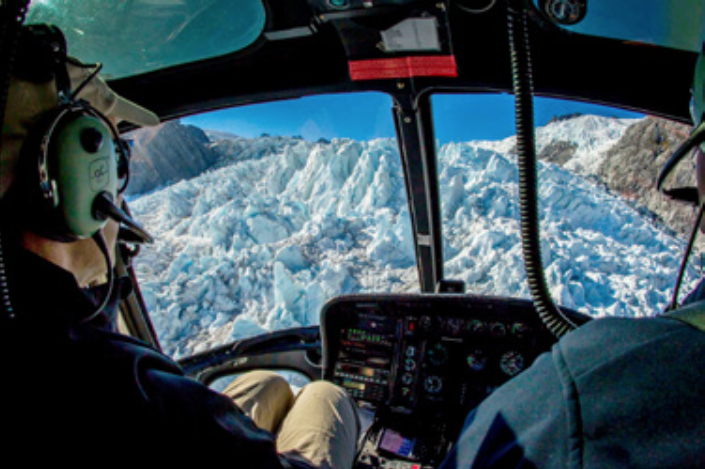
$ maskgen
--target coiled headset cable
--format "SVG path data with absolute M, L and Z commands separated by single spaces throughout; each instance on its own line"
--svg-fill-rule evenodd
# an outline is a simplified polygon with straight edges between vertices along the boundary
M 0 8 L 0 53 L 0 100 L 0 130 L 3 129 L 9 91 L 21 30 L 29 4 L 29 0 L 21 0 L 19 1 L 5 1 Z M 6 265 L 3 250 L 2 231 L 0 228 L 0 305 L 6 318 L 15 319 L 15 313 L 10 295 L 10 291 Z M 2 150 L 2 136 L 0 131 L 0 153 Z
M 91 237 L 100 250 L 105 259 L 107 271 L 107 291 L 101 302 L 93 312 L 79 321 L 81 323 L 86 323 L 96 318 L 104 309 L 109 303 L 112 297 L 113 289 L 114 289 L 115 277 L 107 243 L 101 230 L 99 230 Z
M 2 235 L 2 230 L 0 230 L 0 303 L 4 312 L 5 317 L 9 319 L 15 319 L 15 314 L 10 294 L 9 282 L 7 273 L 7 269 L 4 256 L 4 247 Z

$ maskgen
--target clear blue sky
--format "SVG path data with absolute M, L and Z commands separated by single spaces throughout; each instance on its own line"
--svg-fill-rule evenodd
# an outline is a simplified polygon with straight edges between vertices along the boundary
M 184 123 L 194 125 L 209 130 L 219 130 L 246 137 L 254 137 L 266 133 L 270 135 L 301 136 L 309 141 L 324 138 L 346 137 L 361 140 L 395 136 L 392 115 L 392 102 L 389 96 L 377 93 L 358 93 L 309 97 L 281 102 L 261 104 L 214 112 L 182 119 Z M 441 144 L 450 141 L 464 141 L 480 139 L 501 139 L 515 134 L 514 113 L 514 99 L 512 95 L 472 96 L 468 95 L 438 95 L 433 98 L 434 119 L 437 138 Z M 553 117 L 577 112 L 619 117 L 642 117 L 641 115 L 617 109 L 581 103 L 537 98 L 535 105 L 535 122 L 537 126 L 544 125 Z

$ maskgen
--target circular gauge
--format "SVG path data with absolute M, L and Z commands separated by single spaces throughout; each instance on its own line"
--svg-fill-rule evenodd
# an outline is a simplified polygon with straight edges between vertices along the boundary
M 337 9 L 343 9 L 347 7 L 348 5 L 348 0 L 328 0 L 328 4 L 333 7 Z
M 479 14 L 487 12 L 496 4 L 496 0 L 457 0 L 452 4 L 469 13 Z
M 470 370 L 474 372 L 478 372 L 484 370 L 487 364 L 488 358 L 482 350 L 475 350 L 469 354 L 466 358 L 467 363 Z
M 526 324 L 524 323 L 518 322 L 513 324 L 511 328 L 511 332 L 515 337 L 522 338 L 526 336 L 529 332 L 530 331 L 530 327 Z
M 428 360 L 432 365 L 439 366 L 443 365 L 447 361 L 449 353 L 447 348 L 441 343 L 437 343 L 428 349 L 427 356 Z
M 439 393 L 442 389 L 443 385 L 443 379 L 437 376 L 428 376 L 424 382 L 424 388 L 427 392 L 431 394 L 435 394 Z
M 414 371 L 416 368 L 416 363 L 413 359 L 409 358 L 407 358 L 404 363 L 404 369 L 407 371 Z
M 500 368 L 503 372 L 509 376 L 514 376 L 518 374 L 524 370 L 525 364 L 525 360 L 522 354 L 516 351 L 508 351 L 501 356 L 500 363 Z
M 506 334 L 506 327 L 503 323 L 497 322 L 490 324 L 490 332 L 493 337 L 504 337 Z
M 585 16 L 587 12 L 587 0 L 542 0 L 541 2 L 543 11 L 553 20 L 557 23 L 564 25 L 573 25 L 579 23 Z
M 416 348 L 412 345 L 408 345 L 410 346 L 407 346 L 405 353 L 407 357 L 414 357 L 416 352 Z
M 468 322 L 466 326 L 467 329 L 470 333 L 480 335 L 485 333 L 487 329 L 486 325 L 483 321 L 477 320 L 473 320 Z
M 413 381 L 413 375 L 410 373 L 405 373 L 401 378 L 402 383 L 406 385 L 410 385 Z

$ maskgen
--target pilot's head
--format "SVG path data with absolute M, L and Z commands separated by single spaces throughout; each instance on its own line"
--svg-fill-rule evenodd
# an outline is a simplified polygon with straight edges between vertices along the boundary
M 24 29 L 14 73 L 10 80 L 4 117 L 0 158 L 0 205 L 2 226 L 17 235 L 9 242 L 20 242 L 23 246 L 75 274 L 80 285 L 84 286 L 92 282 L 105 271 L 104 257 L 91 238 L 91 225 L 80 231 L 83 221 L 75 215 L 74 207 L 88 206 L 90 216 L 90 194 L 106 180 L 102 176 L 107 170 L 115 171 L 118 166 L 113 147 L 117 123 L 126 121 L 139 125 L 154 125 L 160 121 L 154 114 L 124 99 L 113 92 L 99 76 L 92 76 L 95 67 L 87 66 L 62 54 L 56 59 L 40 61 L 31 51 L 43 46 L 36 41 L 63 41 L 63 35 L 55 28 L 50 29 L 51 34 L 35 34 L 29 27 Z M 117 224 L 108 222 L 102 230 L 112 252 L 116 237 Z M 117 204 L 117 174 L 106 189 Z M 61 220 L 61 227 L 53 230 L 55 211 Z M 70 96 L 80 87 L 73 101 L 60 98 Z M 72 104 L 83 103 L 78 108 Z

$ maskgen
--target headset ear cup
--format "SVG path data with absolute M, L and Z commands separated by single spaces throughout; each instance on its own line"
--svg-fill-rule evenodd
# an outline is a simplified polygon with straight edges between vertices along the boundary
M 114 201 L 117 195 L 117 182 L 118 164 L 111 132 L 101 120 L 93 115 L 80 113 L 69 116 L 60 122 L 49 145 L 48 167 L 50 176 L 49 180 L 53 193 L 53 203 L 59 219 L 66 230 L 66 234 L 80 239 L 89 237 L 105 226 L 106 219 L 98 215 L 94 209 L 95 198 L 104 192 Z
M 89 237 L 102 228 L 107 221 L 93 212 L 93 203 L 98 194 L 105 193 L 114 200 L 117 194 L 117 179 L 118 164 L 111 131 L 105 123 L 82 106 L 65 106 L 48 113 L 32 131 L 23 148 L 21 175 L 17 199 L 30 205 L 16 215 L 23 226 L 51 239 L 67 242 Z

